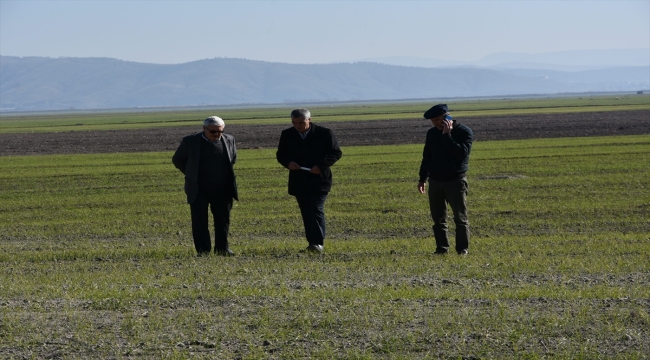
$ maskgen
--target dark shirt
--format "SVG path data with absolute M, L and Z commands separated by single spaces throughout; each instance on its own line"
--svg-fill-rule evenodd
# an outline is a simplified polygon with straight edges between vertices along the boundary
M 212 193 L 223 190 L 223 188 L 230 186 L 230 178 L 231 180 L 229 161 L 227 153 L 222 140 L 213 142 L 203 139 L 201 143 L 200 157 L 198 177 L 198 184 L 201 191 Z

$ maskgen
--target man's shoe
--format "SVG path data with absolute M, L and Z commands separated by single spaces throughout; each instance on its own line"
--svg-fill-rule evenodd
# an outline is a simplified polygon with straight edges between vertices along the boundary
M 468 255 L 468 250 L 466 249 L 464 249 L 460 251 L 457 253 L 461 256 L 465 256 Z
M 307 252 L 322 254 L 324 249 L 322 245 L 318 245 L 314 244 L 315 245 L 309 245 L 306 249 Z
M 229 257 L 227 256 L 235 256 L 235 253 L 228 248 L 224 249 L 218 249 L 214 252 L 218 255 L 223 256 Z
M 446 249 L 435 249 L 437 250 L 433 253 L 436 255 L 444 255 L 448 253 L 448 250 Z

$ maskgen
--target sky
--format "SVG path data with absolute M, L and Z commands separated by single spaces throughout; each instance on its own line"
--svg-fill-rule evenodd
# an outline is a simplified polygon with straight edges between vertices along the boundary
M 650 48 L 650 0 L 580 1 L 555 0 L 465 1 L 336 1 L 332 0 L 308 1 L 158 1 L 107 0 L 57 1 L 0 0 L 0 55 L 11 56 L 74 57 L 106 57 L 137 62 L 171 64 L 221 57 L 292 63 L 318 63 L 349 62 L 372 58 L 403 56 L 456 61 L 475 61 L 487 55 L 500 52 L 539 53 L 573 50 Z

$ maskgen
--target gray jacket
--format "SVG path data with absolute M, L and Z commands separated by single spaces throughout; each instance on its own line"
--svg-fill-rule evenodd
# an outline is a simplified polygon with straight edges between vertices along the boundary
M 197 133 L 183 138 L 178 148 L 172 158 L 172 162 L 185 176 L 185 191 L 187 195 L 187 202 L 190 204 L 194 202 L 199 191 L 198 182 L 198 177 L 200 157 L 201 141 L 205 141 L 202 137 L 202 132 Z M 223 133 L 221 138 L 225 145 L 227 152 L 231 169 L 233 187 L 231 192 L 232 196 L 235 200 L 239 200 L 238 195 L 236 180 L 232 166 L 235 164 L 237 156 L 235 141 L 234 136 Z

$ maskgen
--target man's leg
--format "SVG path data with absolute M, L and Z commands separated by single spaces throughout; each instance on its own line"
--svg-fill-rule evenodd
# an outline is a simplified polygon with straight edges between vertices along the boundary
M 428 193 L 431 216 L 434 223 L 433 228 L 434 237 L 436 241 L 436 253 L 442 253 L 447 252 L 449 247 L 449 242 L 447 234 L 447 202 L 445 198 L 445 192 L 440 182 L 431 180 L 429 183 L 429 188 Z
M 309 196 L 295 196 L 297 202 L 300 210 L 305 232 L 306 238 L 311 246 L 309 228 L 312 221 L 311 218 Z
M 232 198 L 227 194 L 220 192 L 220 193 L 211 197 L 210 208 L 214 218 L 215 238 L 215 252 L 228 249 L 228 239 L 230 220 L 230 214 L 232 207 Z
M 467 250 L 469 245 L 470 233 L 468 217 L 467 203 L 466 199 L 468 191 L 468 185 L 467 178 L 463 176 L 463 178 L 445 183 L 445 191 L 446 197 L 452 209 L 454 217 L 454 221 L 456 226 L 456 251 L 460 254 L 463 250 Z
M 208 208 L 209 200 L 206 194 L 200 191 L 199 192 L 195 200 L 191 205 L 190 203 L 192 226 L 192 231 L 195 247 L 198 254 L 210 253 L 211 248 L 211 240 L 208 225 Z
M 326 234 L 326 224 L 324 210 L 324 204 L 328 194 L 326 193 L 317 193 L 304 196 L 295 196 L 300 209 L 304 225 L 306 238 L 310 245 L 323 245 Z
M 312 212 L 315 220 L 314 225 L 312 228 L 313 235 L 312 236 L 313 240 L 313 244 L 323 246 L 326 235 L 326 222 L 324 210 L 324 204 L 327 198 L 328 194 L 326 193 L 319 193 L 312 196 L 312 205 L 313 209 Z

